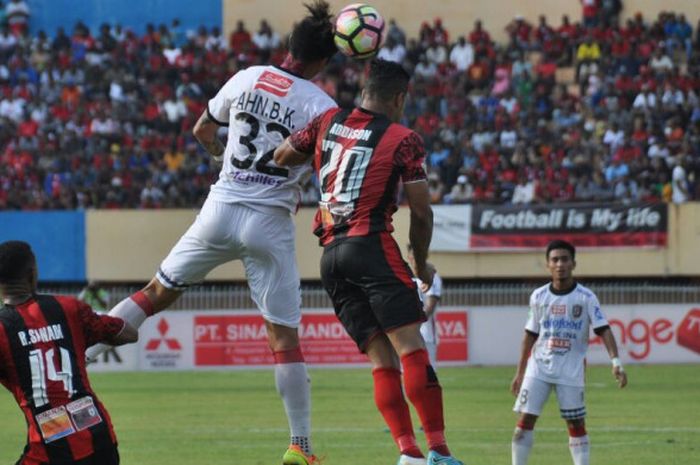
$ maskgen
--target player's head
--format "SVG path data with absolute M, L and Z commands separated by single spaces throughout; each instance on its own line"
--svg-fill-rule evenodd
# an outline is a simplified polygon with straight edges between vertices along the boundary
M 362 92 L 362 106 L 368 109 L 373 109 L 378 108 L 395 122 L 402 118 L 405 101 L 407 96 L 410 77 L 409 73 L 398 63 L 380 59 L 376 59 L 371 62 L 369 74 L 366 83 Z
M 32 292 L 36 289 L 37 275 L 37 269 L 35 257 L 29 244 L 22 241 L 8 241 L 0 244 L 0 286 L 9 294 L 12 289 L 26 288 Z
M 575 247 L 569 242 L 562 240 L 554 240 L 548 244 L 546 251 L 547 268 L 549 269 L 553 280 L 569 280 L 576 265 L 575 256 Z
M 314 0 L 311 4 L 304 4 L 309 14 L 293 27 L 289 40 L 289 51 L 291 56 L 301 67 L 302 74 L 308 78 L 312 77 L 320 71 L 337 51 L 334 41 L 334 28 L 329 4 L 323 0 Z

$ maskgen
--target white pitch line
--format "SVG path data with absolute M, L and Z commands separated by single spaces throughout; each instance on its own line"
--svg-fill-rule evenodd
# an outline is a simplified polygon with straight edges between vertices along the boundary
M 622 426 L 616 427 L 606 426 L 596 427 L 594 426 L 589 428 L 591 432 L 651 433 L 696 433 L 700 434 L 700 427 L 630 427 Z M 189 430 L 194 432 L 217 431 L 224 429 L 229 433 L 284 433 L 288 432 L 288 428 L 233 428 L 223 427 L 221 428 L 196 428 Z M 381 432 L 382 428 L 339 427 L 317 427 L 312 430 L 316 433 L 374 433 Z M 455 432 L 465 433 L 502 432 L 512 432 L 513 428 L 502 428 L 447 428 L 448 435 Z M 564 424 L 560 427 L 537 427 L 535 431 L 550 432 L 556 432 L 565 431 Z

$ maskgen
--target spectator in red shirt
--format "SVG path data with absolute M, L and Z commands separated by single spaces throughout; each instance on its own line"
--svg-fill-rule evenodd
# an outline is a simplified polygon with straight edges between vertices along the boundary
M 246 30 L 245 25 L 243 21 L 239 20 L 237 24 L 236 30 L 231 33 L 229 42 L 231 51 L 235 53 L 240 53 L 247 49 L 251 46 L 252 42 L 252 38 L 250 33 Z
M 477 19 L 474 24 L 474 29 L 470 32 L 469 36 L 469 40 L 472 44 L 474 46 L 482 42 L 490 42 L 491 40 L 489 33 L 483 29 L 481 20 Z

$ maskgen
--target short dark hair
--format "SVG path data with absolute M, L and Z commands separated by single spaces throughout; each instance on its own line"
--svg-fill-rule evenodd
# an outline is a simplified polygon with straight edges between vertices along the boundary
M 546 258 L 549 259 L 549 255 L 552 250 L 560 249 L 567 250 L 570 254 L 572 259 L 575 259 L 575 253 L 576 253 L 574 245 L 566 241 L 562 240 L 552 240 L 548 245 L 546 251 Z
M 30 245 L 23 241 L 8 241 L 0 244 L 0 283 L 4 284 L 22 280 L 26 277 L 31 270 L 35 260 L 35 257 Z
M 397 94 L 407 92 L 410 79 L 410 74 L 399 64 L 394 62 L 381 59 L 374 59 L 371 63 L 368 77 L 364 89 L 369 97 L 384 101 L 390 100 Z
M 289 39 L 289 50 L 293 58 L 303 63 L 312 63 L 323 59 L 327 59 L 331 57 L 337 52 L 337 48 L 334 42 L 334 28 L 329 4 L 323 0 L 316 0 L 310 4 L 304 4 L 309 13 L 304 19 L 295 25 Z

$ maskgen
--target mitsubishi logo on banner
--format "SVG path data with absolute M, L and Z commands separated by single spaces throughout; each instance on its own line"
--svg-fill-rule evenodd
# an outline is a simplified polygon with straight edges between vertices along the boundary
M 141 362 L 148 368 L 157 369 L 174 369 L 181 365 L 183 348 L 181 343 L 176 337 L 168 337 L 171 327 L 165 317 L 161 317 L 157 324 L 149 327 L 144 331 L 144 339 L 147 341 L 143 347 Z
M 150 339 L 147 344 L 145 350 L 148 351 L 157 351 L 163 342 L 167 348 L 167 349 L 175 351 L 176 350 L 181 350 L 182 348 L 178 340 L 173 338 L 167 338 L 166 336 L 169 330 L 169 325 L 165 318 L 161 318 L 157 326 L 157 329 L 161 337 L 159 338 Z

